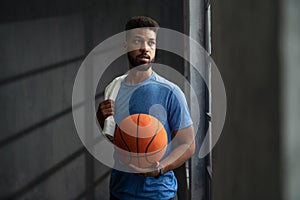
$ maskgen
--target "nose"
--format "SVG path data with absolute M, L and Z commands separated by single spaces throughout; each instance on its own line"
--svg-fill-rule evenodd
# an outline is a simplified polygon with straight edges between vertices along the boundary
M 150 48 L 150 47 L 147 42 L 148 41 L 143 41 L 145 42 L 142 42 L 140 47 L 141 51 L 145 51 L 148 52 Z

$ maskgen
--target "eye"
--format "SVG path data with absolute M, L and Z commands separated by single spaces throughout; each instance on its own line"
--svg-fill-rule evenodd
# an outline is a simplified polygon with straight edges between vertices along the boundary
M 154 46 L 155 44 L 155 42 L 153 41 L 149 41 L 148 44 L 150 46 Z
M 139 39 L 134 39 L 133 42 L 135 44 L 140 44 L 141 42 L 141 40 Z

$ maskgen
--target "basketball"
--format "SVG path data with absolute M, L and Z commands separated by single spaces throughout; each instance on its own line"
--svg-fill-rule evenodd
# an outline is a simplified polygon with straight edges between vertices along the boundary
M 138 167 L 142 168 L 146 168 L 151 166 L 157 162 L 162 158 L 165 153 L 167 146 L 168 139 L 167 138 L 167 134 L 165 129 L 161 122 L 156 118 L 150 115 L 144 114 L 133 114 L 123 119 L 116 129 L 114 136 L 115 151 L 120 161 L 124 164 L 132 164 Z

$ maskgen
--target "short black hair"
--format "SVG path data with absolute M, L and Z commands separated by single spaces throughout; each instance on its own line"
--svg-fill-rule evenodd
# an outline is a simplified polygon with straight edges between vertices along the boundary
M 127 21 L 125 28 L 126 31 L 137 28 L 140 28 L 147 27 L 155 32 L 157 32 L 158 28 L 159 28 L 159 24 L 153 19 L 149 17 L 145 16 L 134 16 L 134 17 Z

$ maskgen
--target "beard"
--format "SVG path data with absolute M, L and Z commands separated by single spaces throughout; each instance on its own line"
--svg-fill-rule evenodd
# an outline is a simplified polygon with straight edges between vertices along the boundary
M 133 68 L 139 71 L 146 71 L 151 67 L 151 63 L 155 62 L 154 61 L 154 57 L 151 61 L 150 58 L 151 57 L 146 54 L 141 54 L 135 57 L 131 56 L 130 52 L 127 53 L 128 60 L 130 64 L 131 68 L 129 69 L 133 69 Z M 149 58 L 149 62 L 139 60 L 139 57 L 143 57 L 141 56 L 145 56 Z

